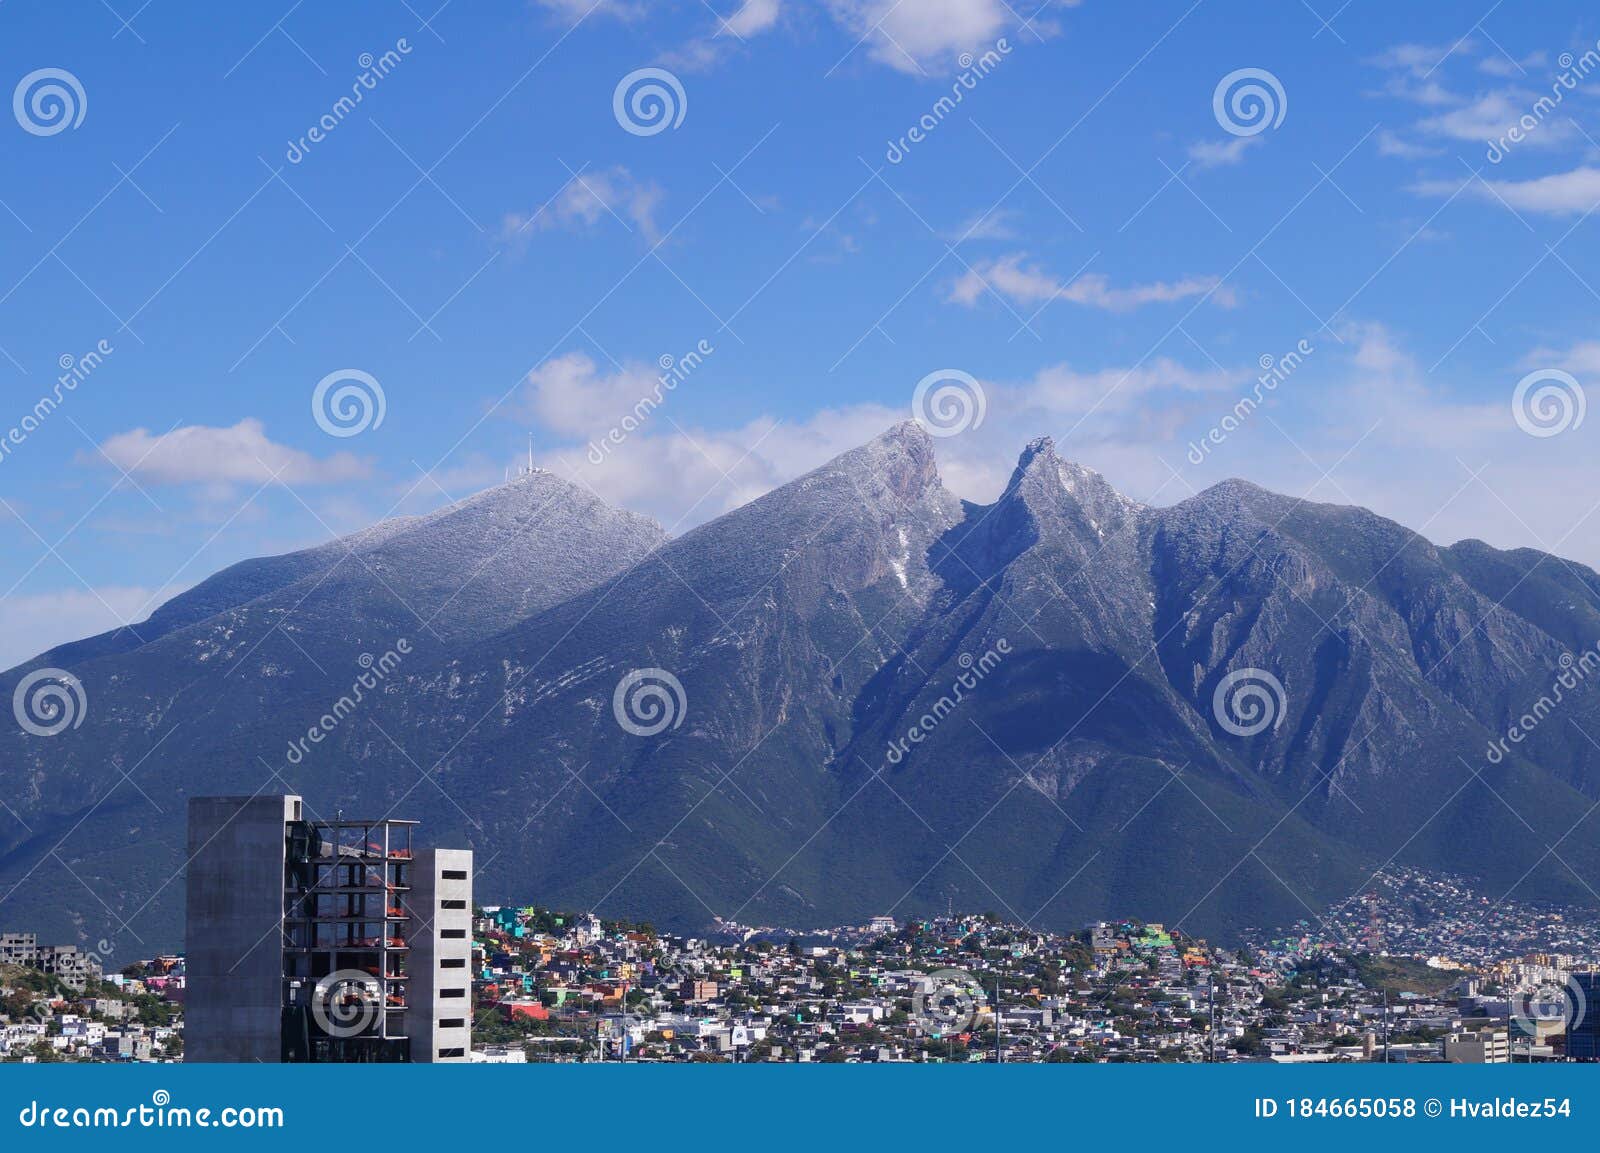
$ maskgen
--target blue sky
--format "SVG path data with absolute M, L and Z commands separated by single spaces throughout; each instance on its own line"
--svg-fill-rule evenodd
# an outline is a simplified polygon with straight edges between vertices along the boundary
M 450 3 L 243 6 L 201 21 L 171 2 L 0 3 L 0 72 L 21 93 L 0 133 L 0 593 L 0 665 L 129 619 L 230 562 L 308 545 L 390 515 L 422 512 L 500 481 L 532 442 L 539 463 L 682 532 L 910 416 L 917 383 L 931 373 L 965 372 L 984 394 L 983 420 L 937 442 L 946 483 L 969 499 L 992 499 L 1026 440 L 1045 434 L 1135 498 L 1166 505 L 1233 474 L 1300 497 L 1367 505 L 1445 544 L 1469 535 L 1600 562 L 1592 450 L 1599 417 L 1579 422 L 1584 385 L 1599 377 L 1600 17 L 1580 4 L 1447 6 L 1043 3 L 964 0 Z M 383 394 L 383 418 L 351 436 L 329 436 L 312 412 L 318 382 L 351 369 Z M 647 67 L 670 73 L 671 124 L 627 130 L 613 103 L 623 77 Z M 587 449 L 656 389 L 660 359 L 710 349 L 598 466 Z M 1267 122 L 1235 119 L 1218 84 L 1242 68 L 1266 75 Z M 27 97 L 54 83 L 68 97 L 67 123 Z M 59 365 L 104 347 L 91 371 L 62 390 Z M 1264 389 L 1261 367 L 1297 350 L 1292 370 Z

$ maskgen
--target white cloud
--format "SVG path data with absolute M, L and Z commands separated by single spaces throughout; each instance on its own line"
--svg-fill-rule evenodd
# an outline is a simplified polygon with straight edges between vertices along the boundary
M 1025 22 L 1030 36 L 1047 37 L 1059 31 L 1058 25 L 1043 15 L 1045 7 L 1074 7 L 1079 0 L 1056 0 L 1030 4 L 1031 11 L 1024 17 L 1021 6 L 1002 0 L 826 0 L 825 7 L 848 38 L 875 60 L 912 75 L 946 74 L 956 65 L 960 52 L 988 50 L 1007 30 L 1019 30 Z M 672 69 L 705 70 L 721 62 L 731 49 L 786 22 L 786 0 L 744 0 L 735 7 L 730 0 L 701 1 L 717 15 L 705 33 L 658 57 Z M 537 5 L 570 25 L 589 17 L 605 15 L 628 22 L 650 14 L 646 0 L 534 0 Z
M 593 491 L 607 502 L 654 517 L 674 535 L 748 502 L 863 443 L 910 414 L 868 404 L 845 410 L 821 412 L 802 422 L 782 422 L 764 415 L 736 428 L 705 428 L 653 420 L 621 442 L 598 452 L 590 444 L 561 446 L 538 453 L 540 466 Z
M 1061 293 L 1064 287 L 1059 280 L 1036 265 L 1024 267 L 1025 254 L 1015 253 L 993 260 L 979 263 L 961 276 L 952 287 L 947 298 L 948 302 L 972 306 L 987 292 L 992 290 L 1018 303 L 1030 304 L 1048 300 Z
M 1391 95 L 1427 107 L 1446 107 L 1459 103 L 1461 98 L 1446 88 L 1436 80 L 1412 81 L 1403 77 L 1394 77 L 1388 83 L 1385 90 Z
M 1569 120 L 1561 119 L 1540 120 L 1535 113 L 1535 105 L 1541 98 L 1539 94 L 1517 89 L 1506 89 L 1487 93 L 1458 108 L 1420 121 L 1417 126 L 1423 132 L 1452 139 L 1481 143 L 1498 140 L 1521 122 L 1526 135 L 1521 142 L 1534 147 L 1552 147 L 1569 141 L 1576 133 Z
M 1170 302 L 1207 295 L 1224 308 L 1233 306 L 1236 297 L 1214 277 L 1187 277 L 1174 282 L 1158 282 L 1113 289 L 1102 274 L 1082 274 L 1065 283 L 1035 264 L 1028 266 L 1026 253 L 1015 253 L 974 265 L 954 283 L 946 300 L 972 307 L 986 291 L 993 291 L 1020 305 L 1038 305 L 1058 298 L 1111 311 L 1126 311 L 1146 304 Z
M 986 212 L 969 218 L 965 223 L 944 237 L 953 244 L 976 240 L 1014 240 L 1018 234 L 1014 225 L 1017 215 L 1012 209 L 992 208 Z
M 528 376 L 524 405 L 507 415 L 534 418 L 557 442 L 535 453 L 540 466 L 592 490 L 607 502 L 655 517 L 670 531 L 680 531 L 736 507 L 862 443 L 909 414 L 873 405 L 820 413 L 801 423 L 784 423 L 763 414 L 736 428 L 697 428 L 673 410 L 675 392 L 696 386 L 693 372 L 663 388 L 656 367 L 637 363 L 604 370 L 583 352 L 572 352 L 546 362 Z
M 1045 368 L 1018 390 L 1028 405 L 1052 414 L 1074 416 L 1096 409 L 1125 408 L 1147 394 L 1166 391 L 1174 394 L 1216 392 L 1250 379 L 1247 371 L 1230 372 L 1221 368 L 1192 369 L 1168 357 L 1160 357 L 1132 367 L 1115 367 L 1092 371 L 1079 371 L 1064 363 Z
M 1418 79 L 1427 79 L 1454 54 L 1474 55 L 1479 47 L 1474 40 L 1464 38 L 1454 42 L 1437 44 L 1403 43 L 1390 47 L 1378 55 L 1368 58 L 1367 62 L 1383 69 L 1403 73 Z
M 1600 341 L 1590 340 L 1575 343 L 1563 350 L 1544 347 L 1534 349 L 1520 362 L 1525 369 L 1560 368 L 1586 378 L 1596 385 L 1600 385 Z
M 582 171 L 571 177 L 556 195 L 530 214 L 509 213 L 502 219 L 501 238 L 508 243 L 524 240 L 533 232 L 564 228 L 591 228 L 607 217 L 631 230 L 636 228 L 652 245 L 661 238 L 654 215 L 663 195 L 656 183 L 637 181 L 626 167 L 616 166 L 610 169 Z
M 34 594 L 15 593 L 0 600 L 0 669 L 10 669 L 63 643 L 93 636 L 122 626 L 125 622 L 140 623 L 161 603 L 185 590 L 183 585 L 156 589 L 126 586 L 104 586 L 96 589 L 78 588 Z
M 1546 65 L 1548 58 L 1547 52 L 1535 51 L 1519 61 L 1500 55 L 1488 55 L 1478 63 L 1479 69 L 1487 74 L 1505 78 L 1526 77 L 1529 69 Z
M 98 454 L 82 453 L 80 461 L 103 465 L 107 459 L 140 481 L 156 484 L 220 486 L 260 485 L 273 480 L 288 486 L 331 484 L 369 476 L 369 464 L 344 451 L 322 459 L 271 441 L 259 419 L 245 419 L 230 427 L 185 426 L 157 436 L 142 427 L 113 436 L 100 445 Z
M 1427 44 L 1409 43 L 1397 45 L 1376 56 L 1368 58 L 1366 62 L 1390 73 L 1383 88 L 1389 95 L 1427 107 L 1447 107 L 1460 103 L 1460 98 L 1443 86 L 1437 72 L 1453 54 L 1472 55 L 1476 50 L 1476 44 L 1468 39 L 1451 44 Z
M 607 501 L 653 516 L 676 533 L 745 503 L 868 440 L 909 416 L 913 380 L 906 381 L 905 407 L 868 404 L 824 410 L 798 422 L 761 414 L 734 428 L 692 427 L 682 415 L 673 416 L 671 395 L 619 443 L 605 444 L 605 436 L 655 385 L 648 366 L 602 372 L 586 354 L 574 353 L 549 362 L 530 378 L 527 410 L 560 440 L 536 454 L 541 466 L 590 488 Z M 983 427 L 938 445 L 942 472 L 952 492 L 978 500 L 992 500 L 1003 488 L 1022 445 L 1044 430 L 1074 430 L 1074 446 L 1092 449 L 1098 461 L 1140 458 L 1143 478 L 1160 471 L 1153 456 L 1139 447 L 1154 439 L 1169 440 L 1185 418 L 1218 403 L 1215 396 L 1245 387 L 1256 369 L 1194 369 L 1164 356 L 1136 366 L 1081 370 L 1066 364 L 1051 365 L 1025 381 L 983 381 L 990 415 Z M 692 375 L 680 388 L 694 388 Z
M 776 27 L 783 13 L 781 0 L 746 0 L 743 4 L 726 17 L 718 16 L 708 33 L 664 54 L 662 60 L 668 67 L 692 71 L 707 70 L 719 63 L 733 50 L 742 44 Z M 714 14 L 718 8 L 707 4 Z
M 1408 141 L 1386 128 L 1377 133 L 1377 150 L 1380 155 L 1409 159 L 1416 159 L 1435 156 L 1442 154 L 1442 149 L 1421 145 Z
M 828 0 L 828 7 L 849 35 L 864 42 L 873 58 L 901 71 L 918 75 L 949 66 L 961 51 L 976 51 L 991 45 L 1016 19 L 1013 9 L 1001 0 Z
M 1401 340 L 1380 325 L 1350 325 L 1324 342 L 1197 466 L 1186 457 L 1191 442 L 1235 412 L 1238 399 L 1253 393 L 1260 369 L 1253 356 L 1237 367 L 1197 367 L 1166 357 L 1126 366 L 1048 365 L 1026 380 L 983 380 L 988 412 L 982 427 L 934 442 L 942 477 L 949 490 L 970 501 L 989 502 L 1001 493 L 1023 444 L 1044 432 L 1054 435 L 1060 454 L 1097 470 L 1127 495 L 1154 504 L 1172 504 L 1226 477 L 1241 475 L 1273 491 L 1317 501 L 1363 505 L 1444 545 L 1471 536 L 1501 547 L 1540 547 L 1589 564 L 1600 562 L 1600 518 L 1581 520 L 1590 502 L 1566 498 L 1593 489 L 1587 436 L 1529 437 L 1518 428 L 1511 410 L 1511 394 L 1525 367 L 1508 367 L 1490 379 L 1488 391 L 1468 398 L 1420 366 Z M 907 418 L 914 380 L 904 381 L 905 407 L 864 404 L 782 422 L 763 414 L 731 427 L 706 428 L 654 419 L 595 463 L 587 443 L 604 407 L 628 396 L 628 372 L 601 372 L 577 359 L 547 374 L 543 404 L 572 440 L 539 453 L 540 463 L 618 504 L 651 515 L 676 534 L 743 504 Z M 1561 350 L 1540 349 L 1528 354 L 1532 367 L 1564 366 L 1584 380 L 1600 378 L 1600 341 L 1585 341 Z
M 1589 564 L 1600 562 L 1600 517 L 1581 522 L 1589 502 L 1556 498 L 1592 489 L 1592 465 L 1585 436 L 1531 437 L 1519 430 L 1511 411 L 1512 390 L 1525 368 L 1508 366 L 1471 400 L 1426 371 L 1394 333 L 1371 324 L 1350 326 L 1322 343 L 1198 467 L 1185 458 L 1191 441 L 1228 416 L 1254 388 L 1260 369 L 1253 356 L 1237 367 L 1193 366 L 1165 356 L 1126 366 L 1049 365 L 1025 380 L 983 380 L 988 414 L 982 426 L 935 442 L 943 481 L 957 496 L 984 503 L 1000 494 L 1023 444 L 1044 432 L 1055 436 L 1060 454 L 1100 471 L 1123 492 L 1150 503 L 1171 504 L 1227 476 L 1242 475 L 1274 491 L 1320 501 L 1361 504 L 1443 543 L 1474 536 L 1501 547 L 1543 547 Z M 632 372 L 601 372 L 580 358 L 567 358 L 539 381 L 551 428 L 567 429 L 555 447 L 539 451 L 539 463 L 620 505 L 649 514 L 677 533 L 756 498 L 908 417 L 913 380 L 904 381 L 905 407 L 865 404 L 780 422 L 768 414 L 712 429 L 654 418 L 595 461 L 588 442 L 615 419 L 604 410 L 630 398 Z M 1536 350 L 1528 356 L 1534 367 L 1563 366 L 1585 379 L 1600 375 L 1600 341 L 1586 341 L 1562 350 Z
M 1262 137 L 1253 136 L 1249 137 L 1231 137 L 1225 141 L 1204 141 L 1190 145 L 1187 151 L 1189 158 L 1200 168 L 1211 168 L 1236 164 L 1241 161 L 1247 148 L 1262 141 Z
M 719 27 L 719 31 L 726 31 L 743 39 L 765 32 L 776 24 L 781 14 L 780 0 L 746 0 L 743 5 Z
M 565 22 L 575 24 L 591 16 L 608 16 L 623 20 L 633 20 L 646 14 L 647 9 L 642 0 L 534 0 L 536 5 L 550 12 Z
M 1465 194 L 1493 202 L 1502 201 L 1515 210 L 1555 216 L 1581 215 L 1600 205 L 1600 168 L 1586 167 L 1525 181 L 1467 181 Z M 1423 181 L 1412 186 L 1411 190 L 1424 196 L 1450 196 L 1463 186 L 1457 181 Z
M 1161 454 L 1197 489 L 1231 475 L 1241 475 L 1273 491 L 1324 502 L 1361 505 L 1407 526 L 1442 545 L 1473 537 L 1503 548 L 1533 546 L 1590 564 L 1600 563 L 1600 523 L 1583 519 L 1591 502 L 1574 496 L 1591 488 L 1592 463 L 1584 435 L 1570 432 L 1543 440 L 1528 435 L 1519 428 L 1512 411 L 1512 394 L 1523 368 L 1490 369 L 1484 390 L 1466 388 L 1424 368 L 1396 335 L 1379 325 L 1366 323 L 1341 329 L 1343 344 L 1321 343 L 1303 366 L 1272 394 L 1269 406 L 1255 412 L 1197 468 L 1154 438 L 1129 445 L 1118 474 L 1103 468 L 1113 480 L 1140 476 L 1140 458 Z M 1230 410 L 1234 397 L 1226 393 L 1197 423 L 1214 427 Z M 1194 425 L 1179 434 L 1178 445 L 1189 443 Z M 1169 489 L 1163 503 L 1188 491 Z M 1579 348 L 1576 356 L 1600 354 Z
M 637 406 L 641 399 L 661 391 L 656 370 L 641 364 L 603 373 L 587 354 L 572 352 L 546 361 L 529 374 L 526 386 L 527 411 L 547 429 L 557 434 L 592 436 L 616 425 Z

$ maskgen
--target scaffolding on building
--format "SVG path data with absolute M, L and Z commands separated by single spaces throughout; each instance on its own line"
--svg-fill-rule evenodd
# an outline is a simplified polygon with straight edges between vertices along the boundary
M 284 1062 L 403 1062 L 410 1058 L 406 1024 L 410 917 L 405 896 L 411 889 L 412 835 L 416 820 L 347 820 L 341 816 L 332 821 L 295 821 L 287 825 L 284 885 Z

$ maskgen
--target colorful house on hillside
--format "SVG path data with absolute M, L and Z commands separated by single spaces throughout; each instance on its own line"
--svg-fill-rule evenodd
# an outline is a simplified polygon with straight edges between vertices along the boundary
M 503 907 L 496 910 L 489 918 L 492 924 L 500 931 L 516 939 L 522 939 L 526 934 L 526 930 L 521 921 L 521 914 L 519 910 Z
M 1171 949 L 1174 945 L 1171 937 L 1160 924 L 1151 924 L 1145 926 L 1137 942 L 1136 947 L 1142 950 L 1163 949 Z
M 550 1019 L 550 1011 L 537 1001 L 499 1001 L 494 1007 L 503 1014 L 507 1021 L 526 1020 L 544 1021 Z

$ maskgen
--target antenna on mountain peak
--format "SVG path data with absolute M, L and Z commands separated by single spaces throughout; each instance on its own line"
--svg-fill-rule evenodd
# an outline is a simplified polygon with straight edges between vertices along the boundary
M 520 478 L 531 475 L 537 471 L 534 462 L 533 435 L 530 431 L 528 438 L 527 460 L 525 465 L 519 464 L 516 469 L 516 477 Z M 506 469 L 506 473 L 508 481 L 510 476 L 510 470 Z

